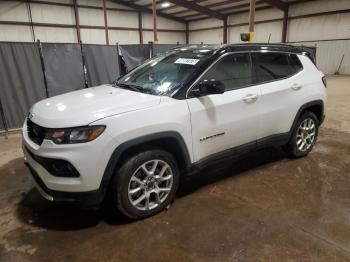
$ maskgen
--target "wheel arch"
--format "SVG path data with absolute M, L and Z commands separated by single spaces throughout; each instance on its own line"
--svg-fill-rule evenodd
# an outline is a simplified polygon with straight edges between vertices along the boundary
M 100 190 L 106 192 L 108 188 L 110 180 L 118 167 L 118 164 L 128 155 L 140 150 L 145 149 L 153 148 L 162 149 L 166 150 L 174 156 L 178 163 L 181 172 L 186 172 L 190 170 L 191 162 L 190 155 L 187 147 L 182 136 L 178 132 L 172 131 L 167 132 L 162 132 L 148 135 L 136 138 L 125 142 L 118 146 L 113 152 L 109 160 L 104 172 L 101 182 L 100 186 Z
M 323 121 L 324 117 L 324 102 L 321 100 L 313 100 L 315 101 L 311 101 L 301 106 L 298 111 L 294 119 L 292 126 L 291 125 L 290 133 L 293 132 L 294 129 L 297 122 L 300 117 L 304 112 L 309 111 L 313 112 L 317 117 L 319 121 L 320 125 Z

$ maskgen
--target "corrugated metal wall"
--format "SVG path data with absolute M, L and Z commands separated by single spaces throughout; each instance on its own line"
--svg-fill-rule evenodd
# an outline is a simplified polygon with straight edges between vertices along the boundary
M 303 45 L 313 46 L 317 46 L 317 65 L 320 70 L 326 74 L 334 74 L 338 69 L 340 65 L 343 54 L 344 58 L 339 71 L 340 74 L 350 74 L 350 40 L 337 40 L 335 41 L 331 41 L 309 42 L 302 42 Z
M 317 64 L 322 71 L 327 74 L 332 74 L 337 71 L 342 56 L 344 53 L 344 60 L 339 73 L 346 74 L 350 74 L 350 0 L 316 0 L 308 2 L 292 5 L 289 10 L 289 21 L 288 25 L 287 42 L 306 45 L 317 45 Z M 270 43 L 277 43 L 281 42 L 283 12 L 273 8 L 256 11 L 255 42 L 267 42 L 270 38 Z M 190 23 L 190 43 L 198 43 L 202 42 L 212 44 L 220 44 L 223 40 L 223 29 L 217 27 L 222 27 L 222 22 L 215 19 L 207 19 Z M 240 33 L 244 33 L 248 32 L 248 12 L 230 16 L 228 22 L 229 26 L 228 33 L 228 39 L 229 43 L 240 43 Z M 309 17 L 307 15 L 319 13 L 320 15 Z M 329 12 L 343 10 L 338 13 L 331 13 Z M 214 28 L 207 30 L 201 30 L 206 28 Z M 269 22 L 263 21 L 274 20 Z M 329 14 L 321 14 L 327 12 Z
M 308 2 L 292 5 L 289 11 L 290 21 L 289 19 L 287 41 L 311 45 L 318 44 L 318 65 L 327 74 L 335 72 L 343 54 L 345 55 L 341 73 L 350 74 L 350 50 L 349 46 L 350 34 L 350 0 L 316 0 Z M 272 8 L 257 11 L 255 36 L 256 42 L 268 42 L 275 43 L 281 41 L 283 12 Z M 51 5 L 35 3 L 31 3 L 33 22 L 75 25 L 74 11 L 72 7 Z M 198 44 L 202 42 L 211 44 L 222 43 L 223 39 L 222 21 L 215 19 L 207 19 L 190 23 L 190 43 Z M 56 42 L 77 43 L 76 28 L 59 28 L 36 26 L 34 29 L 36 38 L 44 42 Z M 26 4 L 22 1 L 0 1 L 0 21 L 29 22 Z M 30 26 L 14 25 L 0 25 L 0 41 L 33 41 Z M 113 27 L 138 28 L 137 12 L 108 10 L 108 24 Z M 248 12 L 229 17 L 228 43 L 240 43 L 240 33 L 249 31 L 246 24 L 248 20 Z M 104 26 L 103 11 L 84 7 L 78 8 L 80 22 L 81 26 Z M 139 43 L 139 32 L 135 30 L 114 30 L 109 30 L 110 43 L 131 44 Z M 84 43 L 105 44 L 105 31 L 100 28 L 81 28 L 81 38 Z M 159 42 L 164 44 L 185 43 L 185 32 L 158 32 Z M 142 18 L 144 43 L 153 40 L 152 25 L 152 15 L 143 13 Z M 177 22 L 159 17 L 158 22 L 158 29 L 185 30 L 185 25 Z M 92 6 L 101 6 L 101 0 L 77 0 L 78 4 Z M 345 10 L 337 14 L 321 15 L 310 17 L 299 17 L 316 13 L 329 12 L 339 10 Z M 123 6 L 107 1 L 107 7 L 129 9 Z M 54 2 L 67 3 L 71 4 L 73 0 L 50 0 Z M 214 28 L 216 29 L 202 30 L 206 28 Z M 203 31 L 195 31 L 199 29 Z
M 64 25 L 60 27 L 34 26 L 35 38 L 39 39 L 43 42 L 50 42 L 77 43 L 77 34 L 75 26 L 75 16 L 73 6 L 57 6 L 50 4 L 36 3 L 30 3 L 32 17 L 34 23 L 46 23 Z M 96 44 L 106 44 L 104 26 L 104 14 L 102 9 L 95 9 L 89 8 L 89 6 L 102 7 L 102 0 L 77 0 L 77 4 L 85 7 L 78 7 L 79 21 L 81 26 L 93 26 L 97 28 L 81 28 L 81 38 L 83 43 Z M 135 11 L 129 11 L 107 10 L 108 26 L 117 28 L 108 30 L 110 44 L 138 44 L 140 39 L 138 29 L 138 13 Z M 12 1 L 0 0 L 0 21 L 13 22 L 29 22 L 28 10 L 25 1 Z M 186 39 L 185 28 L 185 24 L 160 17 L 158 19 L 158 28 L 168 30 L 180 30 L 180 32 L 159 32 L 158 36 L 160 44 L 177 43 L 185 43 Z M 0 41 L 12 41 L 29 42 L 33 41 L 32 32 L 30 26 L 22 25 L 10 25 L 0 24 Z M 152 17 L 150 14 L 142 13 L 143 34 L 144 42 L 153 41 L 152 28 Z M 116 8 L 126 10 L 133 10 L 122 5 L 107 1 L 107 8 Z M 50 2 L 72 4 L 74 0 L 50 0 Z M 70 25 L 70 27 L 65 26 Z

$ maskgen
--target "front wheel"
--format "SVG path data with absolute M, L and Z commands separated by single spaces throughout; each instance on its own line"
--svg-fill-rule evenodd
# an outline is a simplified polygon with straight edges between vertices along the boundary
M 112 187 L 113 204 L 125 215 L 134 219 L 139 219 L 148 217 L 154 215 L 167 207 L 174 198 L 179 184 L 179 173 L 176 161 L 171 154 L 166 151 L 160 150 L 149 150 L 137 154 L 128 159 L 115 174 Z
M 305 112 L 299 119 L 292 133 L 291 138 L 288 144 L 284 148 L 287 154 L 292 157 L 301 157 L 305 156 L 310 153 L 317 139 L 319 126 L 319 121 L 315 114 L 311 112 Z

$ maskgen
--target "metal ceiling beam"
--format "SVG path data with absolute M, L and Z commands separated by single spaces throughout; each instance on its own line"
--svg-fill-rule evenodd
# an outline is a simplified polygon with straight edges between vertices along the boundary
M 123 5 L 141 12 L 148 13 L 152 14 L 152 9 L 150 9 L 144 6 L 139 5 L 129 1 L 121 0 L 111 0 L 114 2 Z M 183 23 L 185 23 L 186 22 L 182 19 L 169 14 L 166 14 L 158 11 L 158 16 L 177 21 Z
M 189 17 L 184 17 L 185 19 L 185 21 L 190 22 L 201 20 L 208 19 L 209 17 L 205 15 L 201 14 L 197 14 L 195 17 L 194 15 Z
M 160 4 L 165 1 L 162 0 L 155 1 L 157 2 L 155 3 Z M 145 7 L 153 6 L 152 5 L 152 3 L 147 4 L 143 5 Z
M 233 4 L 238 3 L 243 1 L 245 0 L 235 0 L 237 1 L 227 0 L 229 1 L 219 2 L 214 4 L 206 5 L 204 6 L 207 8 L 217 7 L 221 7 L 223 5 Z M 249 3 L 243 3 L 245 4 L 241 4 L 232 6 L 227 6 L 229 7 L 215 9 L 214 11 L 219 12 L 221 11 L 231 9 L 229 10 L 241 8 L 249 6 Z M 193 10 L 181 10 L 183 11 L 179 11 L 171 13 L 172 15 L 176 15 L 177 16 L 180 14 L 186 13 L 191 11 Z M 182 16 L 180 17 L 184 17 L 186 16 Z M 258 0 L 257 3 L 259 2 Z
M 224 8 L 221 7 L 223 5 L 232 4 L 242 2 L 245 0 L 238 0 L 234 1 L 232 0 L 228 0 L 230 1 L 219 2 L 214 4 L 206 5 L 205 7 L 209 8 L 216 7 L 220 7 L 222 8 L 218 8 L 213 11 L 218 12 L 230 10 L 233 10 L 241 8 L 249 7 L 249 3 L 240 4 L 231 6 L 227 6 Z M 178 16 L 181 14 L 185 13 L 194 12 L 191 10 L 181 10 L 183 11 L 178 11 L 170 14 Z M 185 18 L 195 16 L 192 14 L 187 15 L 189 16 L 185 15 L 180 16 L 181 18 Z M 256 1 L 257 4 L 262 4 L 263 2 Z
M 272 6 L 284 11 L 288 8 L 288 4 L 280 0 L 261 0 L 264 2 Z
M 244 3 L 246 4 L 235 5 L 237 6 L 228 7 L 224 8 L 216 9 L 216 11 L 221 12 L 221 11 L 225 11 L 229 10 L 233 12 L 233 11 L 245 8 L 249 8 L 250 4 L 248 3 Z M 256 6 L 266 5 L 265 4 L 265 3 L 260 1 L 256 1 Z
M 184 0 L 168 0 L 168 2 L 170 2 L 178 6 L 181 6 L 191 10 L 193 10 L 206 15 L 210 17 L 215 18 L 222 20 L 226 19 L 226 16 L 220 13 L 213 10 L 207 8 L 201 5 L 196 4 L 195 1 L 191 1 L 191 2 Z
M 172 4 L 174 5 L 167 7 L 162 7 L 158 8 L 163 12 L 166 11 L 168 12 L 166 13 L 171 13 L 167 11 L 171 10 L 174 9 L 181 7 L 180 8 L 182 7 L 177 5 Z M 195 1 L 197 4 L 201 2 L 208 1 L 206 0 L 195 0 Z
M 166 11 L 177 8 L 180 6 L 174 5 L 167 7 L 159 7 L 158 9 L 162 11 Z M 203 2 L 208 0 L 194 0 L 194 2 L 198 3 Z M 156 4 L 160 4 L 164 2 L 168 2 L 165 0 L 160 0 L 156 2 L 158 3 Z M 152 6 L 152 3 L 148 4 L 142 6 L 148 7 Z
M 224 14 L 228 16 L 233 15 L 245 13 L 249 11 L 249 7 L 248 9 L 235 11 L 227 13 Z M 192 22 L 202 20 L 207 18 L 205 17 L 201 18 L 188 19 L 188 20 L 186 19 L 187 22 Z M 269 6 L 263 6 L 261 7 L 257 7 L 256 10 L 259 10 L 270 9 L 273 7 Z M 182 17 L 185 18 L 187 17 Z
M 202 16 L 204 15 L 200 13 L 197 13 L 193 14 L 181 16 L 181 18 L 186 19 L 188 19 L 194 17 Z M 209 17 L 205 15 L 206 18 L 211 18 Z
M 218 12 L 230 10 L 231 11 L 230 13 L 236 10 L 238 10 L 244 8 L 249 8 L 250 3 L 245 3 L 243 4 L 238 5 L 222 8 L 221 8 L 214 10 Z M 184 19 L 188 19 L 188 18 L 197 16 L 200 14 L 188 14 L 190 15 L 185 15 L 179 16 Z M 258 2 L 257 0 L 256 5 L 259 6 L 266 3 L 259 1 Z M 179 12 L 175 13 L 172 13 L 177 15 L 181 13 Z M 223 14 L 227 15 L 227 13 L 225 13 Z M 188 13 L 188 10 L 187 11 Z
M 194 12 L 198 14 L 198 12 L 191 10 L 186 9 L 186 10 L 179 11 L 171 13 L 173 15 L 179 16 L 177 15 L 181 14 L 192 13 Z
M 245 1 L 246 0 L 226 0 L 224 1 L 211 4 L 205 5 L 205 7 L 210 8 L 220 6 L 229 4 L 233 4 Z

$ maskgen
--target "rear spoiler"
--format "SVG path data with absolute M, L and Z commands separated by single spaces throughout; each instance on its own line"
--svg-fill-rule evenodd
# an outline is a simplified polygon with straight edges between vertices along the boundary
M 311 60 L 316 66 L 316 53 L 317 47 L 313 46 L 302 46 L 304 45 L 300 46 L 302 53 L 306 54 Z

